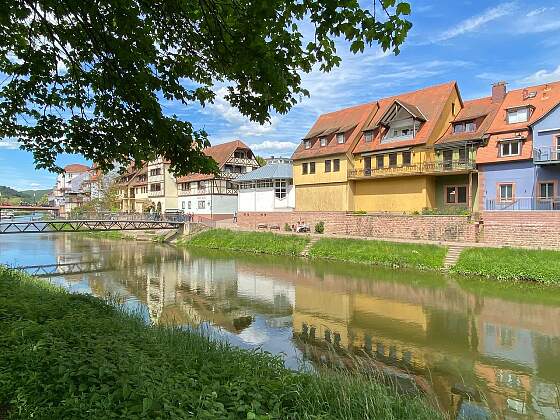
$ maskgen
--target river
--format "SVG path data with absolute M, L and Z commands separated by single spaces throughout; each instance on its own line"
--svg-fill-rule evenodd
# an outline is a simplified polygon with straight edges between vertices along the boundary
M 16 266 L 70 263 L 84 261 L 92 263 L 83 273 L 59 275 L 48 280 L 74 291 L 102 296 L 119 295 L 127 306 L 153 322 L 202 327 L 237 346 L 262 349 L 282 356 L 287 366 L 293 369 L 321 362 L 359 360 L 402 378 L 409 378 L 437 397 L 441 406 L 453 414 L 458 410 L 462 395 L 473 395 L 476 402 L 469 407 L 472 413 L 485 404 L 500 418 L 560 418 L 560 290 L 524 284 L 503 284 L 486 280 L 457 278 L 438 273 L 388 269 L 327 262 L 310 262 L 296 258 L 243 255 L 213 251 L 179 249 L 166 245 L 128 241 L 103 240 L 76 234 L 18 234 L 0 236 L 0 263 Z M 335 357 L 333 349 L 346 349 Z M 355 355 L 348 359 L 346 350 Z

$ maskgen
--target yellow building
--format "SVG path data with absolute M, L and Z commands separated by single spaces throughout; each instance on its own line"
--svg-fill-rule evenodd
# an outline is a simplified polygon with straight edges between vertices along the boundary
M 354 210 L 353 202 L 354 192 L 351 184 L 348 180 L 348 175 L 354 168 L 354 160 L 351 152 L 362 133 L 362 128 L 374 109 L 375 104 L 366 104 L 330 113 L 321 115 L 293 154 L 293 174 L 296 191 L 296 211 L 343 211 Z
M 463 103 L 456 82 L 450 82 L 383 99 L 376 102 L 322 115 L 305 137 L 294 154 L 294 183 L 296 187 L 296 211 L 311 211 L 420 212 L 425 209 L 448 207 L 476 210 L 477 184 L 475 157 L 476 148 L 482 143 L 486 123 L 493 118 L 493 102 L 490 97 Z M 333 170 L 335 159 L 337 171 Z

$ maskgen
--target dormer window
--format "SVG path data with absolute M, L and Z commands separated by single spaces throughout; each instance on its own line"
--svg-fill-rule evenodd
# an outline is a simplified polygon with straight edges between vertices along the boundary
M 369 143 L 373 141 L 373 131 L 366 131 L 364 134 L 364 139 L 366 143 Z
M 304 148 L 306 149 L 310 149 L 311 147 L 311 141 L 309 140 L 304 140 Z
M 527 107 L 519 107 L 521 108 L 516 108 L 507 110 L 507 123 L 510 124 L 525 122 L 527 122 L 529 118 L 530 112 L 529 108 Z
M 467 122 L 461 122 L 453 124 L 453 133 L 457 134 L 458 133 L 468 132 L 472 132 L 476 131 L 476 123 L 473 121 L 469 121 Z
M 345 142 L 344 133 L 339 133 L 337 134 L 336 135 L 337 143 L 339 144 L 343 144 Z
M 320 142 L 320 146 L 323 147 L 327 146 L 327 138 L 325 137 L 321 137 L 319 138 Z

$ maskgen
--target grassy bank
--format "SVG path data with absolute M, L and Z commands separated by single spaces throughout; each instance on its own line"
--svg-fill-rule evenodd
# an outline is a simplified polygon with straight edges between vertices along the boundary
M 126 314 L 94 297 L 70 294 L 24 275 L 0 267 L 0 408 L 7 408 L 11 418 L 169 418 L 318 419 L 432 419 L 441 417 L 421 399 L 401 396 L 384 386 L 364 378 L 325 374 L 313 375 L 292 372 L 284 368 L 280 360 L 268 354 L 235 349 L 192 332 L 146 325 L 138 318 Z
M 298 255 L 302 252 L 309 240 L 308 236 L 282 235 L 266 232 L 246 232 L 232 231 L 224 229 L 214 229 L 201 232 L 187 241 L 179 241 L 178 244 L 199 247 L 256 253 L 261 253 L 277 255 L 290 255 L 294 256 Z
M 323 258 L 362 264 L 374 264 L 401 267 L 410 267 L 428 269 L 438 269 L 443 267 L 443 262 L 447 251 L 445 247 L 433 245 L 426 245 L 378 241 L 347 239 L 332 239 L 326 238 L 320 240 L 311 247 L 310 256 L 314 258 Z
M 474 248 L 464 250 L 453 270 L 458 273 L 472 275 L 477 275 L 504 280 L 527 280 L 536 281 L 548 284 L 560 284 L 560 252 L 554 251 L 529 250 L 510 248 Z
M 120 231 L 89 231 L 81 233 L 86 236 L 91 237 L 103 239 L 118 239 L 131 240 L 135 238 L 128 234 L 124 233 Z

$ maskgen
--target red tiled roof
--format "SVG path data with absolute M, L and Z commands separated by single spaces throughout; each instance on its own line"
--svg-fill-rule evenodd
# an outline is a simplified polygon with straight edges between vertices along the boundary
M 378 101 L 378 110 L 370 118 L 364 128 L 364 130 L 375 130 L 373 141 L 366 143 L 363 135 L 361 135 L 358 143 L 354 149 L 354 153 L 361 153 L 370 151 L 383 150 L 425 144 L 430 137 L 435 127 L 446 102 L 454 89 L 457 89 L 456 82 L 452 81 L 443 84 L 437 85 L 391 97 L 385 98 Z M 418 111 L 423 115 L 426 120 L 421 126 L 413 139 L 395 142 L 385 143 L 380 143 L 387 130 L 379 125 L 380 120 L 384 117 L 388 110 L 396 101 L 400 102 L 406 109 L 414 115 Z
M 442 144 L 465 141 L 473 141 L 482 139 L 493 120 L 501 104 L 500 102 L 493 103 L 491 97 L 486 97 L 463 102 L 464 106 L 449 126 L 447 130 L 441 138 L 435 144 Z M 472 132 L 453 133 L 453 126 L 455 122 L 475 121 L 476 126 L 476 130 Z
M 311 147 L 307 150 L 302 143 L 298 146 L 292 156 L 292 159 L 303 159 L 321 156 L 346 153 L 351 150 L 355 143 L 356 138 L 361 135 L 361 128 L 375 107 L 375 104 L 371 103 L 352 107 L 321 115 L 304 138 L 311 140 Z M 335 134 L 339 132 L 345 132 L 345 142 L 341 144 L 337 143 Z M 321 146 L 318 139 L 319 135 L 327 138 L 327 146 Z
M 209 147 L 204 149 L 204 153 L 215 160 L 219 168 L 221 169 L 227 161 L 237 149 L 242 149 L 251 150 L 242 140 L 235 140 L 229 142 Z M 213 179 L 215 176 L 212 174 L 204 174 L 195 173 L 177 178 L 177 182 L 180 183 L 198 181 Z
M 478 149 L 476 162 L 481 164 L 488 163 L 524 160 L 532 159 L 532 136 L 529 127 L 549 113 L 554 108 L 560 103 L 560 81 L 551 83 L 519 89 L 513 90 L 507 93 L 504 100 L 498 110 L 488 130 L 490 137 L 487 145 Z M 504 157 L 499 157 L 499 143 L 504 140 L 518 137 L 523 138 L 520 156 Z M 512 108 L 528 106 L 532 108 L 532 112 L 527 122 L 523 122 L 511 124 L 507 124 L 507 110 Z
M 69 173 L 80 173 L 87 172 L 91 169 L 87 166 L 82 164 L 70 164 L 64 167 L 64 172 Z
M 493 133 L 524 129 L 544 116 L 553 108 L 560 103 L 560 81 L 552 83 L 546 84 L 519 89 L 508 92 L 494 120 L 489 128 L 488 132 Z M 530 106 L 534 108 L 528 122 L 524 122 L 512 124 L 507 123 L 506 114 L 506 110 L 517 107 L 523 107 Z M 536 93 L 534 97 L 523 98 L 532 92 Z

